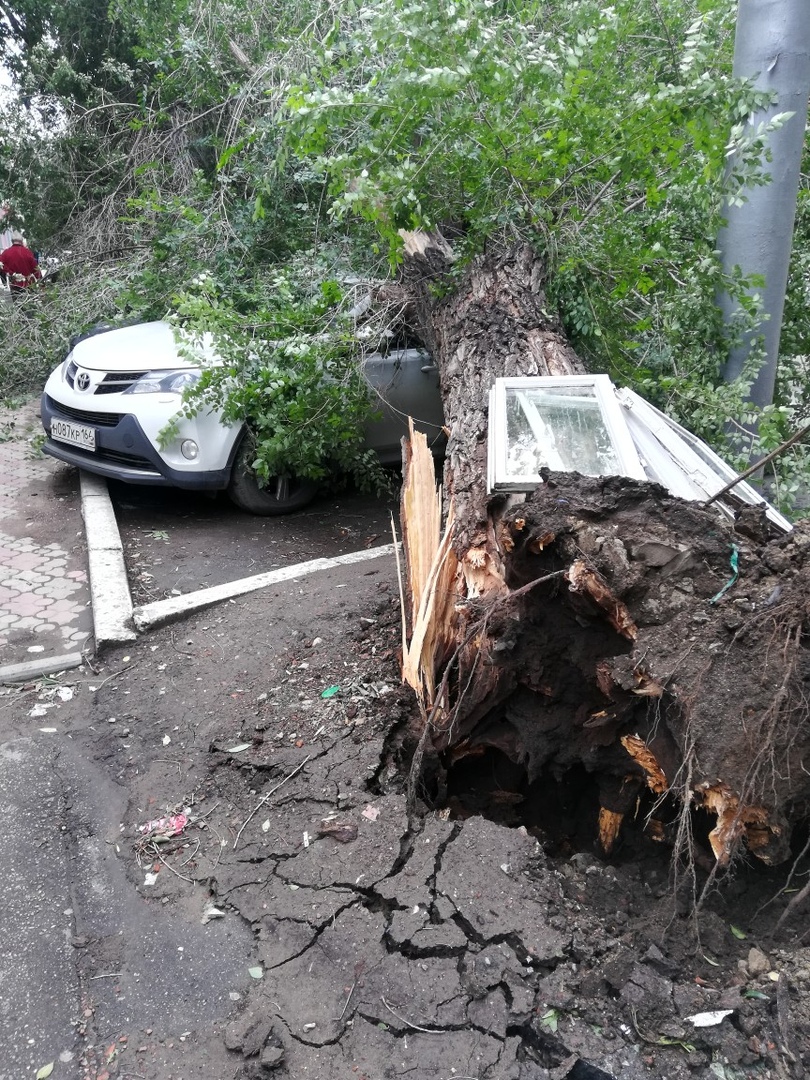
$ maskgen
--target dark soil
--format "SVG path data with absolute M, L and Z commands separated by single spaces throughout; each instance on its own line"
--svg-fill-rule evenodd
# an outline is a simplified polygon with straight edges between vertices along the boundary
M 791 894 L 780 896 L 790 869 L 740 861 L 717 878 L 696 921 L 672 877 L 669 848 L 651 843 L 620 845 L 611 859 L 600 857 L 585 814 L 570 807 L 587 779 L 576 771 L 549 781 L 531 820 L 521 825 L 509 807 L 510 777 L 488 786 L 501 792 L 501 821 L 493 821 L 492 798 L 475 805 L 463 776 L 457 775 L 444 805 L 421 804 L 409 821 L 404 805 L 415 716 L 412 695 L 398 680 L 399 598 L 393 566 L 382 562 L 324 574 L 222 605 L 106 656 L 97 671 L 62 677 L 77 693 L 49 714 L 55 724 L 127 794 L 128 808 L 118 847 L 134 888 L 160 912 L 199 922 L 210 905 L 250 926 L 255 942 L 254 977 L 247 975 L 224 1030 L 207 1022 L 181 1033 L 170 1024 L 112 1033 L 116 1052 L 108 1062 L 100 1052 L 91 1010 L 109 959 L 92 939 L 82 945 L 89 1014 L 82 1045 L 85 1078 L 138 1077 L 144 1080 L 230 1080 L 277 1076 L 311 1080 L 398 1077 L 497 1080 L 720 1077 L 800 1078 L 810 1063 L 810 946 L 801 943 L 807 912 L 771 933 Z M 136 826 L 188 806 L 190 818 L 181 835 L 154 845 Z M 25 714 L 42 687 L 19 690 L 21 726 L 33 724 Z M 730 1010 L 714 1026 L 698 1027 L 688 1017 L 715 1010 Z M 509 767 L 509 759 L 486 762 L 487 777 Z

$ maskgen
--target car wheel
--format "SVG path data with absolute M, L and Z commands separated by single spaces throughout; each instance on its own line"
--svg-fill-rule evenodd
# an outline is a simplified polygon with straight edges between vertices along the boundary
M 302 508 L 311 502 L 318 490 L 318 484 L 314 481 L 285 476 L 270 477 L 266 485 L 262 485 L 251 466 L 253 455 L 253 444 L 249 437 L 242 441 L 235 458 L 228 487 L 228 496 L 239 508 L 253 514 L 266 516 L 286 514 Z

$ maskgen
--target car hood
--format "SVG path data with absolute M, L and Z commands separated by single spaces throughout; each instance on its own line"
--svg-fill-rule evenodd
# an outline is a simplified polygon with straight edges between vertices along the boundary
M 99 333 L 78 342 L 72 350 L 72 357 L 77 366 L 90 370 L 110 372 L 169 370 L 187 367 L 192 368 L 218 363 L 209 334 L 202 342 L 189 340 L 187 355 L 180 355 L 175 327 L 162 320 L 132 325 Z

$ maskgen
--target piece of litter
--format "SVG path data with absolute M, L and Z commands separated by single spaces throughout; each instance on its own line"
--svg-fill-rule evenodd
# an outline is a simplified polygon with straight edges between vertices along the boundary
M 151 886 L 157 883 L 158 878 L 158 874 L 155 872 L 149 872 L 145 874 L 144 883 L 145 886 Z
M 511 869 L 510 864 L 505 863 L 500 865 L 501 871 L 508 875 Z
M 326 688 L 321 694 L 321 699 L 327 699 L 332 697 L 339 693 L 340 689 L 339 685 L 333 685 Z
M 375 821 L 379 818 L 380 810 L 369 803 L 362 812 L 362 817 L 371 821 Z
M 262 832 L 266 833 L 270 830 L 271 826 L 270 819 L 267 819 L 262 823 L 261 828 Z
M 250 977 L 256 980 L 259 980 L 263 978 L 263 968 L 260 966 L 256 966 L 248 969 L 248 973 Z
M 773 982 L 778 982 L 780 977 L 778 972 L 772 971 L 767 974 L 768 979 Z
M 703 1012 L 686 1017 L 686 1021 L 690 1022 L 696 1027 L 706 1027 L 715 1026 L 721 1023 L 725 1018 L 733 1013 L 733 1008 L 713 1011 Z
M 138 827 L 138 831 L 152 836 L 156 834 L 166 837 L 179 835 L 185 828 L 188 823 L 188 814 L 180 813 L 150 820 Z
M 162 744 L 165 746 L 169 745 L 172 741 L 170 736 L 168 735 L 164 735 L 162 740 Z
M 319 830 L 319 836 L 329 836 L 341 843 L 349 843 L 353 841 L 357 838 L 358 832 L 357 826 L 352 822 L 345 823 L 334 821 L 323 821 Z
M 46 1080 L 53 1073 L 54 1065 L 54 1061 L 40 1068 L 36 1074 L 36 1080 Z
M 253 745 L 250 741 L 246 743 L 241 743 L 229 748 L 224 752 L 233 754 L 240 753 L 248 749 Z
M 202 923 L 205 924 L 211 920 L 225 917 L 225 912 L 213 905 L 211 905 L 205 909 L 202 919 Z
M 27 648 L 27 652 L 32 653 L 40 653 L 45 651 L 45 646 L 41 645 L 35 645 Z
M 308 831 L 304 831 L 303 836 L 303 844 L 306 849 L 310 846 L 310 839 Z
M 310 1031 L 316 1028 L 316 1023 L 308 1023 L 303 1025 L 302 1030 L 305 1031 Z
M 53 706 L 53 704 L 46 704 L 38 703 L 29 711 L 28 715 L 33 718 L 38 718 L 47 715 L 47 710 Z
M 72 687 L 65 686 L 57 688 L 56 695 L 61 701 L 66 702 L 72 700 L 74 693 Z
M 57 728 L 51 727 L 43 727 L 38 730 L 44 733 L 53 733 L 57 732 Z

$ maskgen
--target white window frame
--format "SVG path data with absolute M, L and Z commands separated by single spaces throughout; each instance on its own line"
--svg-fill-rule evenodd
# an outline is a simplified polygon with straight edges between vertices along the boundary
M 646 475 L 609 377 L 605 375 L 576 375 L 570 376 L 507 377 L 497 379 L 490 392 L 488 443 L 488 489 L 490 493 L 532 491 L 542 482 L 540 475 L 507 476 L 506 406 L 507 392 L 543 388 L 583 388 L 592 389 L 621 468 L 621 474 L 645 481 Z

